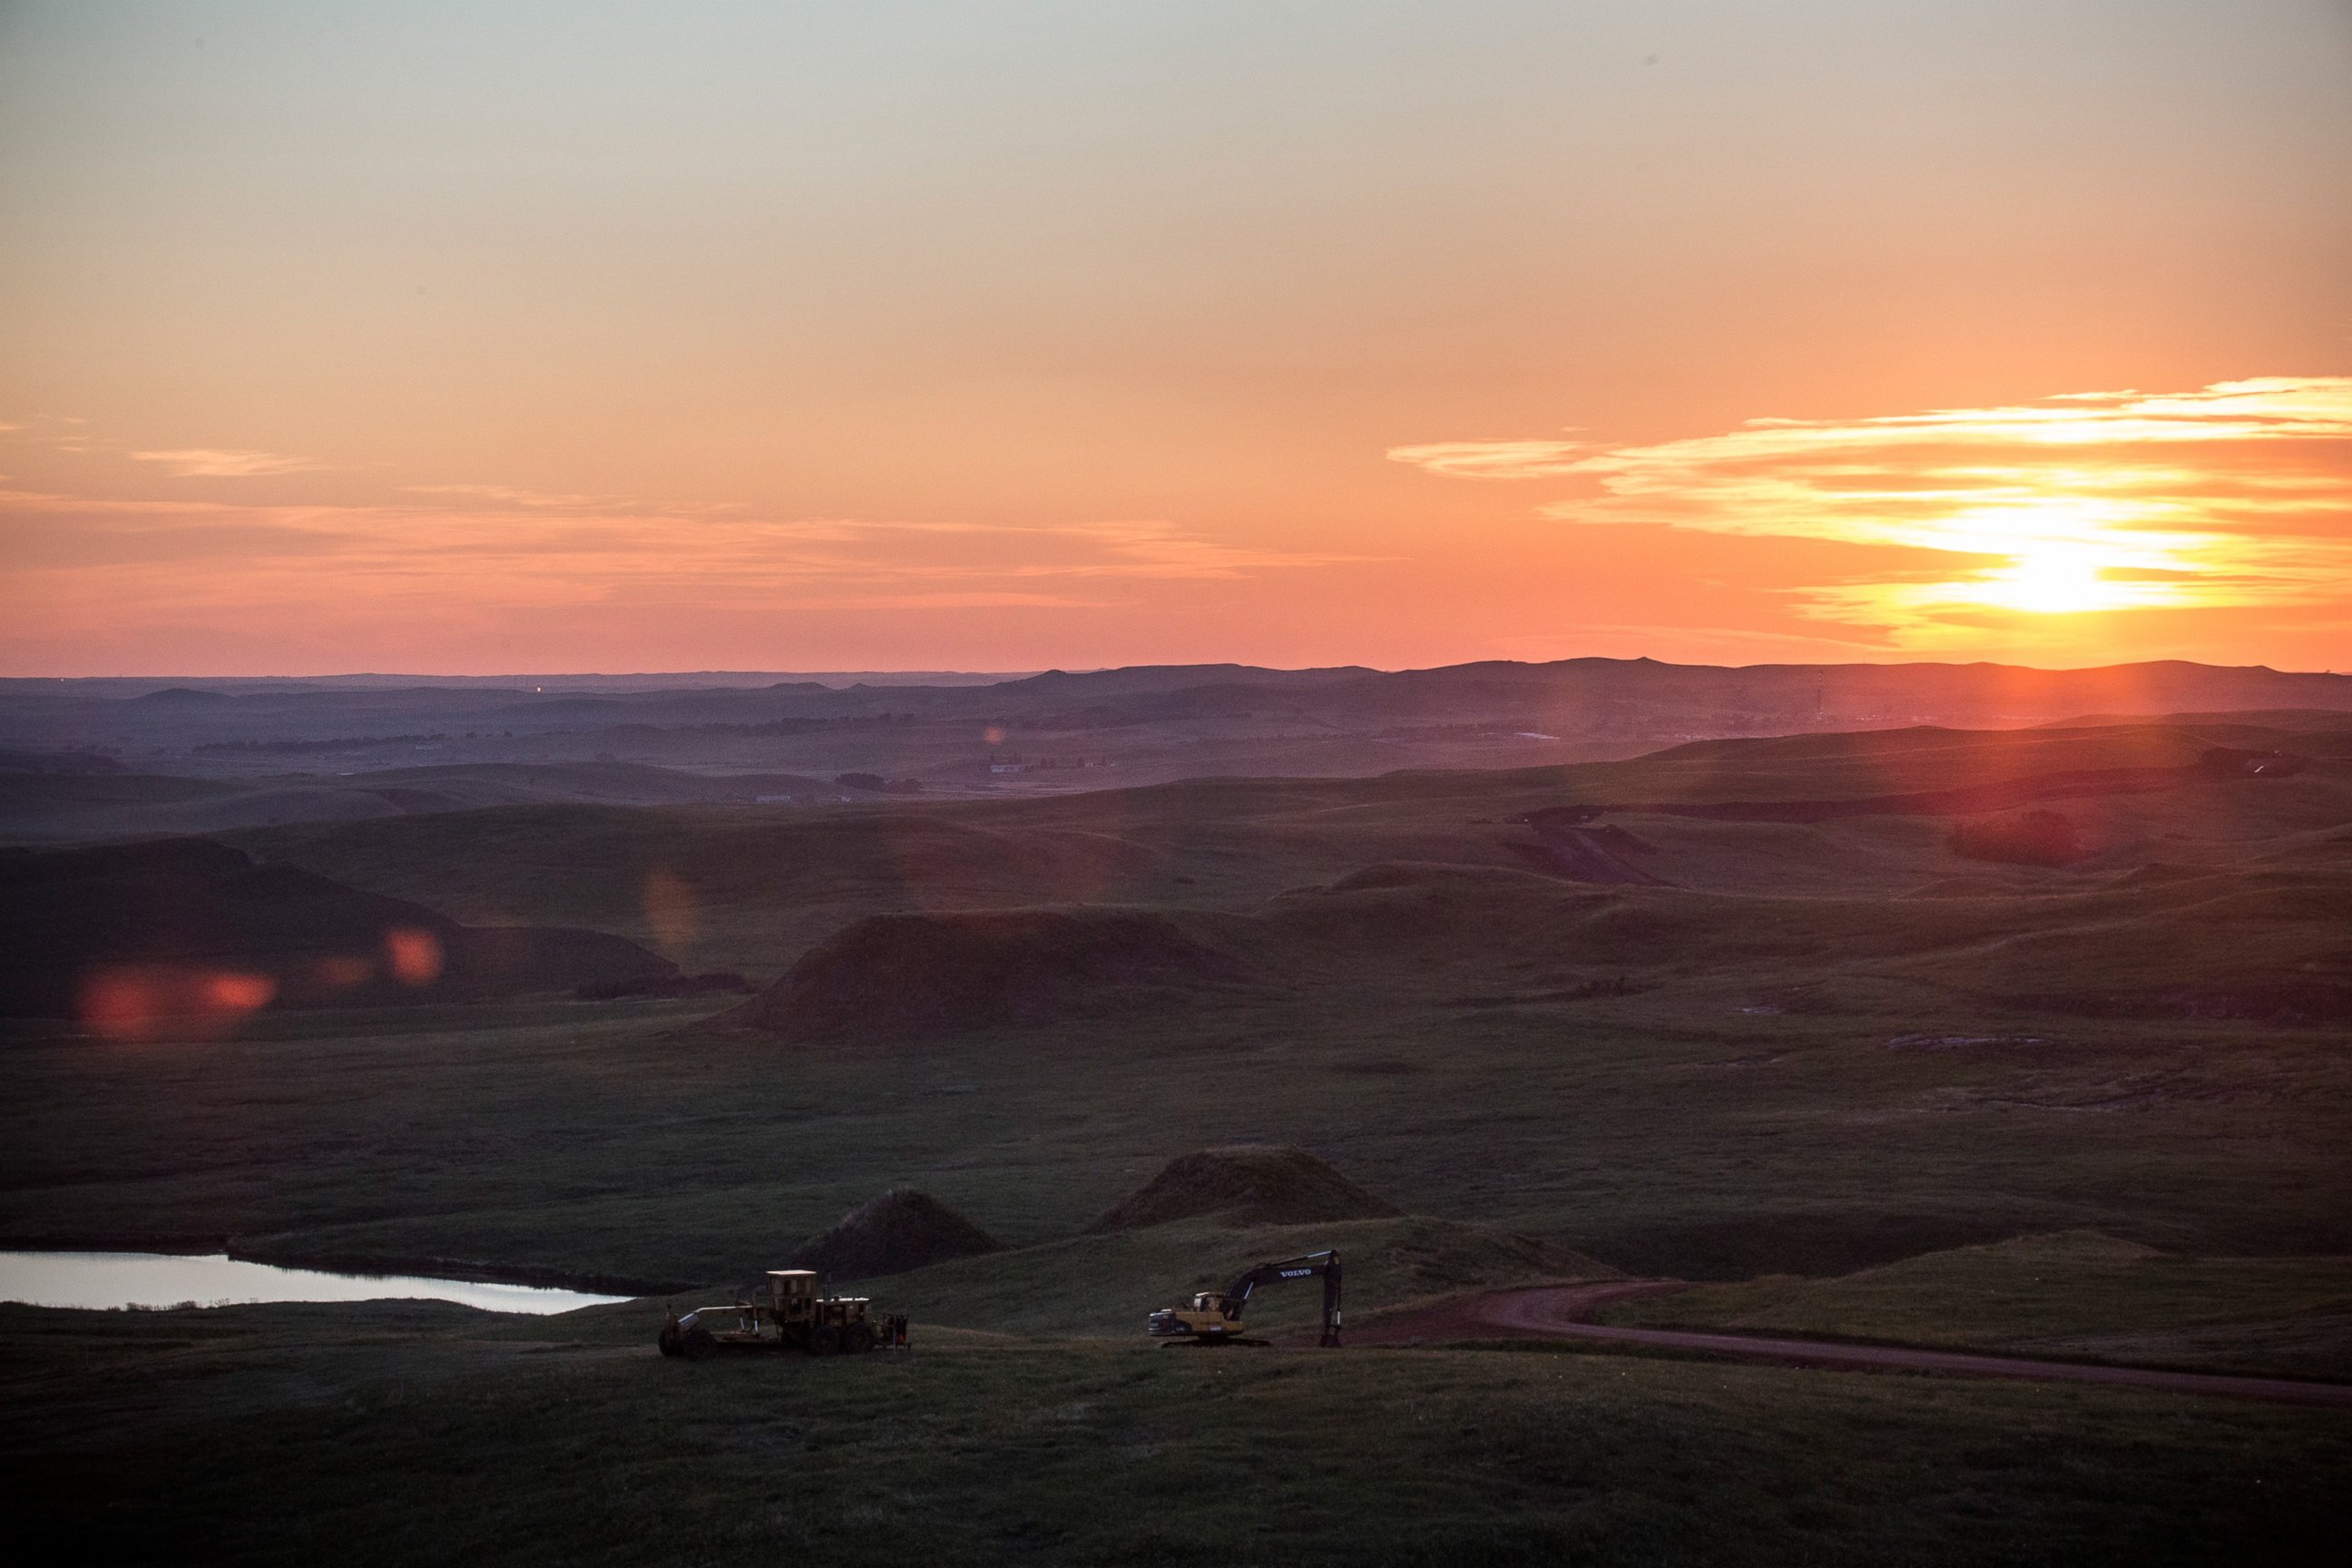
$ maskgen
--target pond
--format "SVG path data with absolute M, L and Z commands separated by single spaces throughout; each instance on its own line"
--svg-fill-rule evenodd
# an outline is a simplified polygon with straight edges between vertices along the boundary
M 226 1255 L 179 1255 L 131 1252 L 0 1251 L 0 1300 L 45 1307 L 99 1310 L 262 1303 L 358 1301 L 393 1299 L 447 1300 L 489 1311 L 543 1315 L 620 1301 L 629 1298 L 519 1285 L 392 1275 L 364 1275 L 283 1267 L 229 1258 Z

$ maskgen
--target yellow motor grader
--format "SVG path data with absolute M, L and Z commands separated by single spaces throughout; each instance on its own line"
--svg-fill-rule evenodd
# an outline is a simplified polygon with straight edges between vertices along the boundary
M 1341 1261 L 1337 1251 L 1326 1250 L 1298 1258 L 1258 1265 L 1241 1275 L 1222 1292 L 1195 1293 L 1189 1306 L 1163 1308 L 1149 1315 L 1148 1333 L 1168 1344 L 1262 1344 L 1265 1342 L 1244 1338 L 1243 1312 L 1258 1286 L 1319 1276 L 1323 1288 L 1320 1347 L 1338 1348 L 1340 1344 Z
M 904 1314 L 874 1316 L 868 1299 L 838 1297 L 822 1293 L 814 1270 L 768 1270 L 765 1292 L 722 1306 L 702 1307 L 680 1315 L 672 1310 L 656 1339 L 663 1355 L 700 1361 L 725 1350 L 797 1351 L 809 1354 L 864 1353 L 881 1347 L 906 1348 L 908 1321 Z

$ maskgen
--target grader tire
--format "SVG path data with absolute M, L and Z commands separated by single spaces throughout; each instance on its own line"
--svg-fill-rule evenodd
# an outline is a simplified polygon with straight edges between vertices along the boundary
M 850 1353 L 862 1354 L 870 1352 L 875 1348 L 876 1337 L 873 1328 L 868 1323 L 859 1322 L 849 1326 L 844 1332 L 844 1350 Z
M 717 1353 L 719 1344 L 706 1330 L 697 1328 L 688 1331 L 684 1339 L 683 1351 L 685 1357 L 690 1361 L 705 1362 Z
M 829 1356 L 837 1353 L 842 1348 L 841 1331 L 835 1325 L 820 1325 L 811 1332 L 807 1348 L 812 1355 Z
M 657 1336 L 657 1347 L 664 1357 L 677 1358 L 684 1352 L 678 1334 L 674 1328 L 665 1327 Z

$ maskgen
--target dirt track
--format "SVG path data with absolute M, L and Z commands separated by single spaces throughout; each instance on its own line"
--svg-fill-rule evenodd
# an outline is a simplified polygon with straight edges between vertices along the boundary
M 2117 1384 L 2154 1390 L 2352 1408 L 2352 1384 L 2143 1369 L 1889 1345 L 1758 1336 L 1737 1333 L 1618 1327 L 1582 1321 L 1609 1300 L 1682 1289 L 1679 1281 L 1633 1281 L 1604 1284 L 1526 1287 L 1468 1297 L 1428 1310 L 1348 1328 L 1349 1345 L 1392 1345 L 1486 1339 L 1563 1338 L 1823 1368 L 1910 1371 L 2011 1379 Z

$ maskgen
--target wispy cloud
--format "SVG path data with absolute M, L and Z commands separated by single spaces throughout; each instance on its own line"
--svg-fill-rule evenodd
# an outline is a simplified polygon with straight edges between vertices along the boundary
M 478 501 L 484 500 L 539 510 L 637 510 L 644 504 L 633 496 L 548 492 L 519 487 L 491 484 L 452 484 L 402 486 L 403 493 Z
M 1850 633 L 1825 623 L 1797 632 L 1647 623 L 1580 622 L 1566 631 L 1499 637 L 1488 640 L 1486 647 L 1499 657 L 1537 662 L 1591 656 L 1640 658 L 1670 642 L 1677 647 L 1677 659 L 1724 663 L 1842 661 L 1875 657 L 1885 650 L 1885 638 L 1867 633 Z
M 132 452 L 129 455 L 137 461 L 163 465 L 177 477 L 209 478 L 248 478 L 320 469 L 326 466 L 309 459 L 266 452 L 236 449 L 192 448 Z
M 1072 525 L 1048 531 L 1077 545 L 1098 547 L 1108 559 L 1025 567 L 1024 575 L 1116 576 L 1160 579 L 1234 579 L 1269 569 L 1311 567 L 1369 561 L 1376 557 L 1344 552 L 1278 551 L 1192 535 L 1164 521 L 1139 521 Z
M 1409 463 L 1438 474 L 1455 478 L 1511 480 L 1555 477 L 1579 472 L 1581 456 L 1595 450 L 1590 444 L 1548 439 L 1505 439 L 1453 441 L 1394 447 L 1386 454 L 1391 459 Z
M 2273 605 L 2340 599 L 2352 581 L 2352 378 L 2268 378 L 2216 384 L 2190 394 L 2091 393 L 2006 408 L 1946 410 L 1845 421 L 1755 420 L 1724 434 L 1652 445 L 1529 457 L 1530 442 L 1457 442 L 1393 449 L 1391 458 L 1453 477 L 1584 479 L 1597 492 L 1547 503 L 1542 514 L 1566 522 L 1661 525 L 1717 533 L 1791 537 L 1920 552 L 1914 569 L 1802 589 L 1806 613 L 1831 620 L 1888 626 L 1915 643 L 1996 617 L 2114 610 Z
M 315 616 L 327 605 L 338 620 L 408 616 L 419 629 L 453 617 L 480 620 L 509 613 L 633 606 L 677 616 L 813 612 L 1105 608 L 1131 601 L 1149 583 L 1224 580 L 1356 557 L 1261 549 L 1201 537 L 1162 520 L 1010 526 L 961 521 L 767 518 L 705 507 L 667 509 L 623 498 L 546 495 L 503 486 L 414 487 L 399 501 L 343 505 L 137 499 L 19 490 L 0 491 L 0 520 L 11 544 L 0 591 L 38 605 L 58 627 L 163 615 L 177 619 Z
M 875 610 L 1035 608 L 1113 608 L 1121 601 L 1081 598 L 1066 595 L 1007 592 L 945 592 L 923 594 L 855 594 L 772 601 L 769 608 L 814 610 Z

